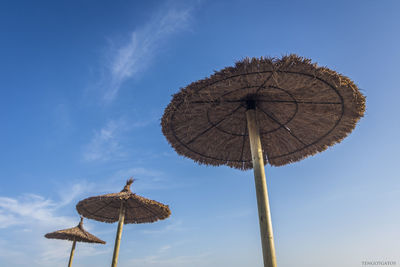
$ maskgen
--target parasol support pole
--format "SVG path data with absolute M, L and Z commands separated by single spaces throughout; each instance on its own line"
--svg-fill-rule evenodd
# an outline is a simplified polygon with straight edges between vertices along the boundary
M 121 201 L 120 211 L 119 215 L 119 219 L 116 237 L 113 255 L 112 263 L 112 267 L 117 267 L 117 263 L 118 259 L 119 251 L 120 244 L 122 232 L 125 218 L 125 214 L 126 208 L 124 201 Z
M 276 267 L 277 265 L 276 260 L 272 226 L 269 203 L 264 164 L 262 147 L 261 144 L 259 129 L 256 116 L 256 109 L 255 104 L 252 100 L 252 103 L 248 103 L 248 109 L 246 112 L 247 123 L 249 135 L 251 150 L 254 174 L 258 208 L 259 219 L 261 239 L 263 253 L 264 267 Z
M 73 258 L 76 245 L 76 240 L 74 240 L 72 246 L 69 259 L 68 267 L 71 267 L 72 266 L 72 262 Z

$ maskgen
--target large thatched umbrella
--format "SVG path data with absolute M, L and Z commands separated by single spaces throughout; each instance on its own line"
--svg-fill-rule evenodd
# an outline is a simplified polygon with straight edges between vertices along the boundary
M 322 151 L 346 137 L 353 129 L 365 110 L 365 99 L 356 86 L 350 79 L 329 69 L 312 64 L 310 60 L 301 58 L 294 54 L 281 59 L 259 58 L 245 59 L 239 62 L 233 67 L 228 67 L 215 73 L 208 78 L 194 82 L 174 95 L 162 118 L 162 130 L 168 141 L 177 153 L 190 158 L 201 164 L 214 165 L 227 165 L 234 168 L 245 170 L 253 168 L 254 172 L 264 261 L 264 266 L 276 266 L 276 259 L 265 175 L 264 164 L 279 166 L 294 162 Z
M 57 231 L 49 233 L 46 234 L 45 237 L 51 239 L 60 239 L 73 241 L 73 243 L 71 251 L 69 260 L 68 267 L 71 267 L 76 244 L 76 242 L 97 243 L 101 244 L 105 244 L 106 242 L 100 239 L 95 236 L 84 230 L 83 225 L 83 217 L 81 217 L 80 223 L 75 227 Z
M 80 201 L 76 206 L 78 213 L 85 217 L 99 221 L 108 223 L 112 223 L 118 221 L 118 225 L 113 256 L 112 263 L 112 267 L 116 267 L 117 265 L 120 243 L 123 228 L 123 224 L 130 224 L 149 223 L 168 218 L 171 213 L 169 207 L 156 201 L 145 198 L 132 193 L 130 187 L 133 182 L 133 179 L 129 179 L 122 191 L 118 193 L 114 193 L 92 197 Z

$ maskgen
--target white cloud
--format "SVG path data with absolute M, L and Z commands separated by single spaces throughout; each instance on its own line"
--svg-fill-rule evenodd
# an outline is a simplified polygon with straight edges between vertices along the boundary
M 173 35 L 187 28 L 190 20 L 191 8 L 166 7 L 164 6 L 152 19 L 143 26 L 130 33 L 128 39 L 125 44 L 118 46 L 118 48 L 113 49 L 108 57 L 109 59 L 106 63 L 106 70 L 104 73 L 103 82 L 104 92 L 103 99 L 107 102 L 112 101 L 118 93 L 122 84 L 129 79 L 133 78 L 140 72 L 145 70 L 150 64 L 156 55 L 160 50 L 162 45 Z
M 88 162 L 99 161 L 109 161 L 111 160 L 116 161 L 126 159 L 128 153 L 122 142 L 123 142 L 125 137 L 134 129 L 145 127 L 153 123 L 157 122 L 157 119 L 151 117 L 145 120 L 127 120 L 124 118 L 109 120 L 103 127 L 98 130 L 95 130 L 91 140 L 83 148 L 83 160 Z
M 162 172 L 158 170 L 153 169 L 149 169 L 141 167 L 135 167 L 133 168 L 129 168 L 120 170 L 116 172 L 113 176 L 114 179 L 119 180 L 123 177 L 129 178 L 130 177 L 134 178 L 137 182 L 136 181 L 135 185 L 141 184 L 142 187 L 145 184 L 152 183 L 148 186 L 154 186 L 159 182 L 163 182 L 165 179 L 165 173 Z
M 182 221 L 180 220 L 174 220 L 172 217 L 170 220 L 169 218 L 168 224 L 163 228 L 156 230 L 142 230 L 142 233 L 147 234 L 154 234 L 159 235 L 164 233 L 177 232 L 187 231 L 188 229 L 184 227 Z
M 63 265 L 71 247 L 71 242 L 61 242 L 57 240 L 49 240 L 43 237 L 45 233 L 61 229 L 73 227 L 77 225 L 79 221 L 78 215 L 70 216 L 65 215 L 65 208 L 74 205 L 75 201 L 91 186 L 86 183 L 74 184 L 70 187 L 63 188 L 58 201 L 35 194 L 24 194 L 18 197 L 8 197 L 0 196 L 0 265 L 9 266 L 59 266 Z M 80 257 L 89 256 L 94 253 L 94 248 L 79 244 L 86 248 L 80 249 Z M 100 250 L 95 253 L 105 253 L 105 250 Z
M 166 252 L 171 249 L 172 246 L 170 245 L 164 245 L 166 246 L 162 246 L 159 250 L 159 253 L 163 253 Z
M 109 185 L 107 185 L 108 190 L 103 192 L 109 192 L 110 188 L 114 188 L 114 190 L 121 190 L 123 185 L 125 181 L 131 177 L 135 179 L 135 181 L 131 187 L 134 192 L 141 194 L 145 196 L 149 193 L 160 190 L 160 191 L 171 190 L 179 188 L 181 189 L 193 186 L 190 182 L 180 182 L 176 180 L 172 181 L 172 178 L 166 173 L 162 171 L 156 169 L 156 167 L 149 168 L 145 167 L 136 167 L 130 168 L 122 169 L 118 171 L 111 175 L 108 179 Z
M 121 144 L 120 146 L 119 138 L 122 132 L 126 131 L 126 123 L 122 120 L 117 121 L 115 120 L 110 120 L 104 127 L 99 130 L 95 132 L 93 137 L 89 143 L 84 149 L 83 157 L 85 161 L 98 161 L 96 160 L 104 161 L 112 159 L 118 159 L 124 156 L 124 154 Z
M 85 181 L 81 181 L 80 183 L 76 183 L 71 186 L 68 188 L 63 187 L 62 192 L 61 190 L 59 194 L 60 198 L 60 202 L 58 204 L 58 208 L 65 206 L 73 202 L 74 200 L 78 199 L 78 197 L 88 193 L 89 192 L 94 188 L 94 184 L 90 183 L 88 183 Z
M 62 216 L 55 216 L 54 213 L 58 207 L 58 203 L 53 202 L 52 200 L 46 199 L 38 195 L 31 194 L 27 194 L 18 199 L 5 197 L 0 197 L 0 223 L 1 221 L 0 228 L 5 228 L 16 225 L 25 225 L 35 223 L 52 226 L 63 225 L 67 225 L 72 222 L 70 218 Z

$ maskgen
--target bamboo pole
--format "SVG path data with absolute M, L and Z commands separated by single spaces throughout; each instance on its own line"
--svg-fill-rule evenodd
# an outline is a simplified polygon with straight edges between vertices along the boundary
M 76 245 L 76 240 L 74 240 L 73 243 L 70 254 L 69 260 L 68 267 L 71 267 L 72 266 L 72 262 L 73 258 Z
M 119 220 L 116 237 L 113 255 L 112 263 L 112 267 L 117 267 L 118 256 L 119 254 L 119 250 L 121 238 L 123 226 L 124 225 L 126 206 L 124 205 L 124 201 L 121 201 L 120 211 L 119 216 Z
M 246 114 L 252 157 L 256 191 L 259 217 L 260 230 L 264 263 L 264 267 L 276 267 L 277 265 L 276 260 L 272 226 L 266 181 L 263 157 L 263 152 L 262 150 L 259 129 L 256 117 L 255 103 L 250 103 Z

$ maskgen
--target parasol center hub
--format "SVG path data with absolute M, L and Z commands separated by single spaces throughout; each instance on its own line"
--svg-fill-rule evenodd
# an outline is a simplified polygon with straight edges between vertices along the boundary
M 253 99 L 247 99 L 246 102 L 246 106 L 247 110 L 255 110 L 256 108 L 256 101 Z

